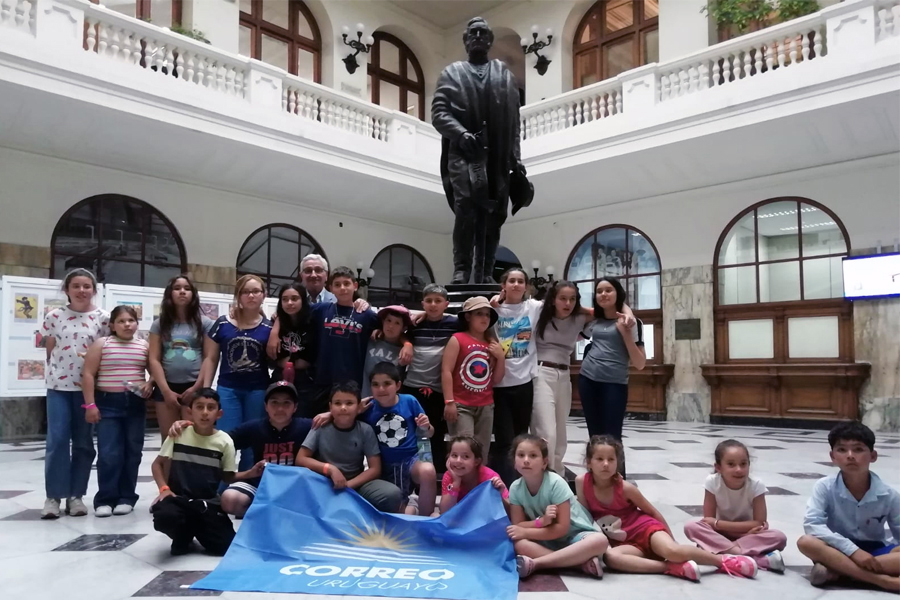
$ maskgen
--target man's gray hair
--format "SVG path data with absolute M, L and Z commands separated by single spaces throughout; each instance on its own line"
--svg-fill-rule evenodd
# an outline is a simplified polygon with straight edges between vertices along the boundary
M 325 271 L 328 272 L 329 270 L 328 264 L 326 259 L 322 256 L 318 254 L 311 253 L 303 257 L 300 263 L 300 270 L 303 271 L 305 263 L 312 260 L 316 260 L 321 262 L 324 266 Z

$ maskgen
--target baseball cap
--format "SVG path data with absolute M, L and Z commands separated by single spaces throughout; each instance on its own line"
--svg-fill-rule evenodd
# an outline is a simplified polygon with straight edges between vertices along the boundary
M 287 391 L 295 403 L 299 401 L 299 397 L 295 386 L 291 383 L 285 380 L 280 380 L 269 385 L 265 393 L 265 400 L 267 401 L 274 392 L 279 391 Z

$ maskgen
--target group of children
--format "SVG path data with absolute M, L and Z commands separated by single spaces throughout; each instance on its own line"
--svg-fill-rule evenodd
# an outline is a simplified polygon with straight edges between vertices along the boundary
M 132 511 L 144 432 L 144 401 L 155 387 L 144 372 L 153 373 L 161 407 L 173 405 L 161 430 L 165 440 L 152 471 L 160 492 L 151 509 L 155 528 L 172 538 L 172 554 L 188 552 L 195 537 L 210 553 L 224 554 L 235 534 L 229 514 L 241 518 L 252 503 L 267 463 L 308 468 L 329 478 L 336 489 L 352 488 L 380 510 L 428 516 L 449 511 L 475 486 L 487 482 L 497 489 L 510 517 L 509 536 L 515 546 L 520 577 L 540 569 L 577 566 L 590 575 L 601 578 L 604 565 L 622 572 L 661 573 L 698 581 L 702 564 L 736 576 L 755 577 L 758 568 L 782 572 L 785 535 L 768 527 L 764 484 L 749 476 L 749 453 L 742 443 L 728 439 L 715 450 L 715 473 L 707 478 L 703 519 L 686 525 L 685 534 L 696 546 L 677 544 L 666 521 L 633 484 L 623 479 L 624 451 L 616 436 L 592 436 L 585 455 L 586 473 L 575 480 L 574 492 L 554 468 L 546 439 L 525 433 L 512 442 L 509 461 L 518 475 L 515 482 L 485 465 L 491 444 L 495 384 L 504 379 L 508 354 L 493 331 L 499 312 L 485 297 L 468 299 L 458 317 L 446 316 L 447 294 L 439 285 L 425 288 L 422 314 L 411 315 L 403 306 L 386 307 L 376 314 L 354 296 L 356 283 L 349 269 L 338 267 L 330 280 L 336 302 L 309 305 L 304 288 L 297 283 L 283 287 L 274 324 L 259 313 L 265 289 L 255 276 L 242 277 L 235 289 L 235 311 L 213 323 L 200 317 L 197 290 L 186 276 L 177 277 L 166 287 L 161 318 L 147 343 L 137 337 L 137 315 L 131 306 L 117 306 L 108 318 L 91 304 L 97 282 L 87 270 L 68 275 L 63 285 L 71 304 L 48 314 L 44 328 L 49 340 L 47 500 L 42 516 L 58 518 L 61 498 L 67 498 L 67 513 L 78 516 L 88 512 L 81 502 L 94 453 L 89 431 L 71 427 L 72 457 L 64 466 L 59 447 L 66 415 L 71 422 L 81 398 L 85 424 L 96 423 L 100 453 L 95 515 L 103 517 Z M 839 424 L 828 437 L 839 473 L 816 483 L 798 548 L 816 563 L 811 580 L 817 585 L 845 576 L 897 591 L 900 587 L 900 552 L 884 531 L 887 523 L 895 543 L 900 540 L 900 495 L 868 470 L 877 456 L 873 432 L 857 422 Z M 210 387 L 220 355 L 223 362 L 217 391 Z M 417 442 L 433 437 L 434 461 Z M 274 365 L 276 381 L 259 390 Z M 437 470 L 444 471 L 437 507 Z

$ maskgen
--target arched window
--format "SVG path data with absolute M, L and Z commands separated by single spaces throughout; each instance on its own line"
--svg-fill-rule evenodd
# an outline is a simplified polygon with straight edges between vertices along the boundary
M 286 224 L 271 224 L 262 227 L 253 232 L 242 245 L 237 259 L 236 270 L 238 277 L 247 274 L 259 275 L 267 283 L 267 295 L 273 298 L 281 286 L 299 279 L 299 267 L 301 259 L 308 254 L 314 253 L 326 256 L 320 245 L 308 234 L 299 228 Z
M 104 194 L 83 200 L 67 210 L 55 227 L 51 243 L 51 278 L 62 278 L 72 268 L 86 268 L 94 272 L 101 282 L 137 286 L 164 287 L 169 279 L 186 270 L 186 255 L 183 243 L 174 225 L 161 213 L 147 203 L 130 197 L 114 194 Z
M 239 53 L 281 68 L 290 73 L 316 82 L 320 82 L 322 42 L 317 23 L 305 3 L 300 0 L 240 0 Z
M 630 226 L 616 224 L 598 228 L 580 240 L 571 253 L 567 262 L 565 278 L 578 284 L 583 307 L 592 307 L 597 280 L 605 275 L 619 279 L 626 291 L 628 304 L 644 324 L 645 351 L 649 363 L 662 363 L 661 262 L 655 246 L 644 233 Z
M 403 42 L 394 36 L 383 32 L 374 32 L 375 43 L 371 51 L 368 69 L 370 100 L 375 104 L 409 114 L 423 120 L 425 116 L 425 92 L 423 72 L 415 55 Z
M 768 360 L 783 362 L 791 360 L 827 359 L 838 360 L 842 355 L 839 344 L 842 337 L 839 319 L 849 308 L 849 303 L 843 301 L 842 258 L 848 254 L 849 244 L 847 234 L 838 217 L 822 205 L 803 198 L 781 198 L 764 201 L 745 210 L 730 223 L 718 241 L 715 259 L 715 300 L 717 323 L 717 362 L 736 360 Z
M 425 285 L 434 282 L 433 273 L 426 259 L 416 250 L 406 245 L 394 244 L 381 250 L 370 265 L 375 273 L 368 290 L 367 300 L 374 306 L 381 307 L 398 304 L 418 309 L 422 298 L 422 291 Z
M 659 0 L 598 0 L 582 18 L 573 41 L 574 75 L 573 87 L 578 88 L 611 78 L 631 69 L 659 60 L 658 20 Z

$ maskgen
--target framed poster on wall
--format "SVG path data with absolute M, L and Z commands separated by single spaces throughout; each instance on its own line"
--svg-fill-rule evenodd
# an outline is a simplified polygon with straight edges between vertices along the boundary
M 46 394 L 45 380 L 46 358 L 46 341 L 42 334 L 42 325 L 46 314 L 67 304 L 67 298 L 61 289 L 62 281 L 50 279 L 3 276 L 0 280 L 0 397 L 42 396 Z M 97 306 L 102 306 L 103 288 L 101 283 L 95 302 Z

